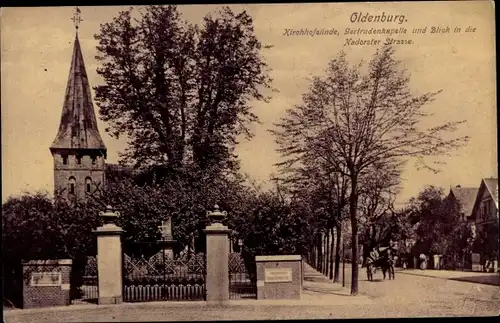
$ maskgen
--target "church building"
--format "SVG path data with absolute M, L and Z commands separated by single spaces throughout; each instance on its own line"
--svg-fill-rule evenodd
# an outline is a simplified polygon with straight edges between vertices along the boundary
M 59 128 L 56 136 L 50 147 L 50 151 L 53 157 L 54 167 L 54 185 L 55 195 L 59 195 L 72 200 L 80 200 L 104 187 L 105 183 L 105 177 L 107 149 L 100 135 L 92 101 L 91 92 L 78 36 L 78 25 L 74 17 L 75 25 L 77 31 L 74 44 L 69 75 L 67 83 Z

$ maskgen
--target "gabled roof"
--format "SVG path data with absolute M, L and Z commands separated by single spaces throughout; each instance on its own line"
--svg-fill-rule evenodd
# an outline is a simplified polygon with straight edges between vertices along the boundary
M 90 87 L 80 46 L 78 34 L 75 39 L 71 64 L 63 106 L 60 124 L 58 132 L 50 148 L 52 152 L 55 149 L 95 149 L 104 150 L 104 155 L 106 149 L 105 145 L 100 135 L 94 110 L 91 96 Z
M 498 179 L 496 178 L 484 178 L 483 181 L 485 185 L 493 199 L 498 209 Z
M 458 186 L 450 189 L 450 195 L 454 196 L 458 200 L 462 206 L 462 210 L 463 214 L 467 217 L 471 215 L 474 205 L 476 199 L 477 193 L 479 189 L 478 188 L 462 187 Z
M 484 178 L 481 182 L 475 201 L 471 216 L 474 216 L 477 211 L 478 208 L 484 194 L 485 190 L 487 190 L 491 196 L 494 202 L 497 209 L 498 209 L 498 178 Z

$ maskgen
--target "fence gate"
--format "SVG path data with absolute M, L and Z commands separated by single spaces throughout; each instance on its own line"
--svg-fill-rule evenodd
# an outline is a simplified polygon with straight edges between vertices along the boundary
M 97 261 L 96 256 L 87 256 L 86 259 L 82 279 L 79 283 L 79 287 L 77 289 L 77 294 L 72 300 L 72 304 L 85 303 L 97 303 L 98 299 L 98 282 L 97 265 Z
M 140 248 L 130 248 L 130 245 L 124 246 L 123 263 L 123 301 L 128 302 L 162 301 L 179 300 L 188 301 L 205 300 L 206 296 L 206 290 L 205 286 L 206 276 L 206 261 L 204 253 L 193 254 L 189 255 L 187 254 L 177 258 L 173 258 L 170 254 L 159 245 L 155 243 L 141 243 Z
M 230 299 L 257 298 L 257 290 L 255 278 L 252 278 L 247 270 L 244 262 L 242 256 L 241 258 L 241 253 L 230 253 L 228 266 L 229 272 L 229 293 Z

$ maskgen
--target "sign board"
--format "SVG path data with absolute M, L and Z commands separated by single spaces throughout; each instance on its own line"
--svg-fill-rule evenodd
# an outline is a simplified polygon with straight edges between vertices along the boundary
M 36 272 L 31 274 L 31 286 L 60 286 L 62 282 L 61 273 L 62 272 Z
M 265 268 L 265 277 L 264 281 L 267 283 L 282 282 L 291 282 L 292 280 L 292 268 Z

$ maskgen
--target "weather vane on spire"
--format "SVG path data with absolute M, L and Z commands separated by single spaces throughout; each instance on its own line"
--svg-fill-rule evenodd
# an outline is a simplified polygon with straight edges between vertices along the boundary
M 73 20 L 76 29 L 78 32 L 79 25 L 82 20 L 83 22 L 83 19 L 81 19 L 81 10 L 77 7 L 75 7 L 75 12 L 73 18 L 70 19 Z

